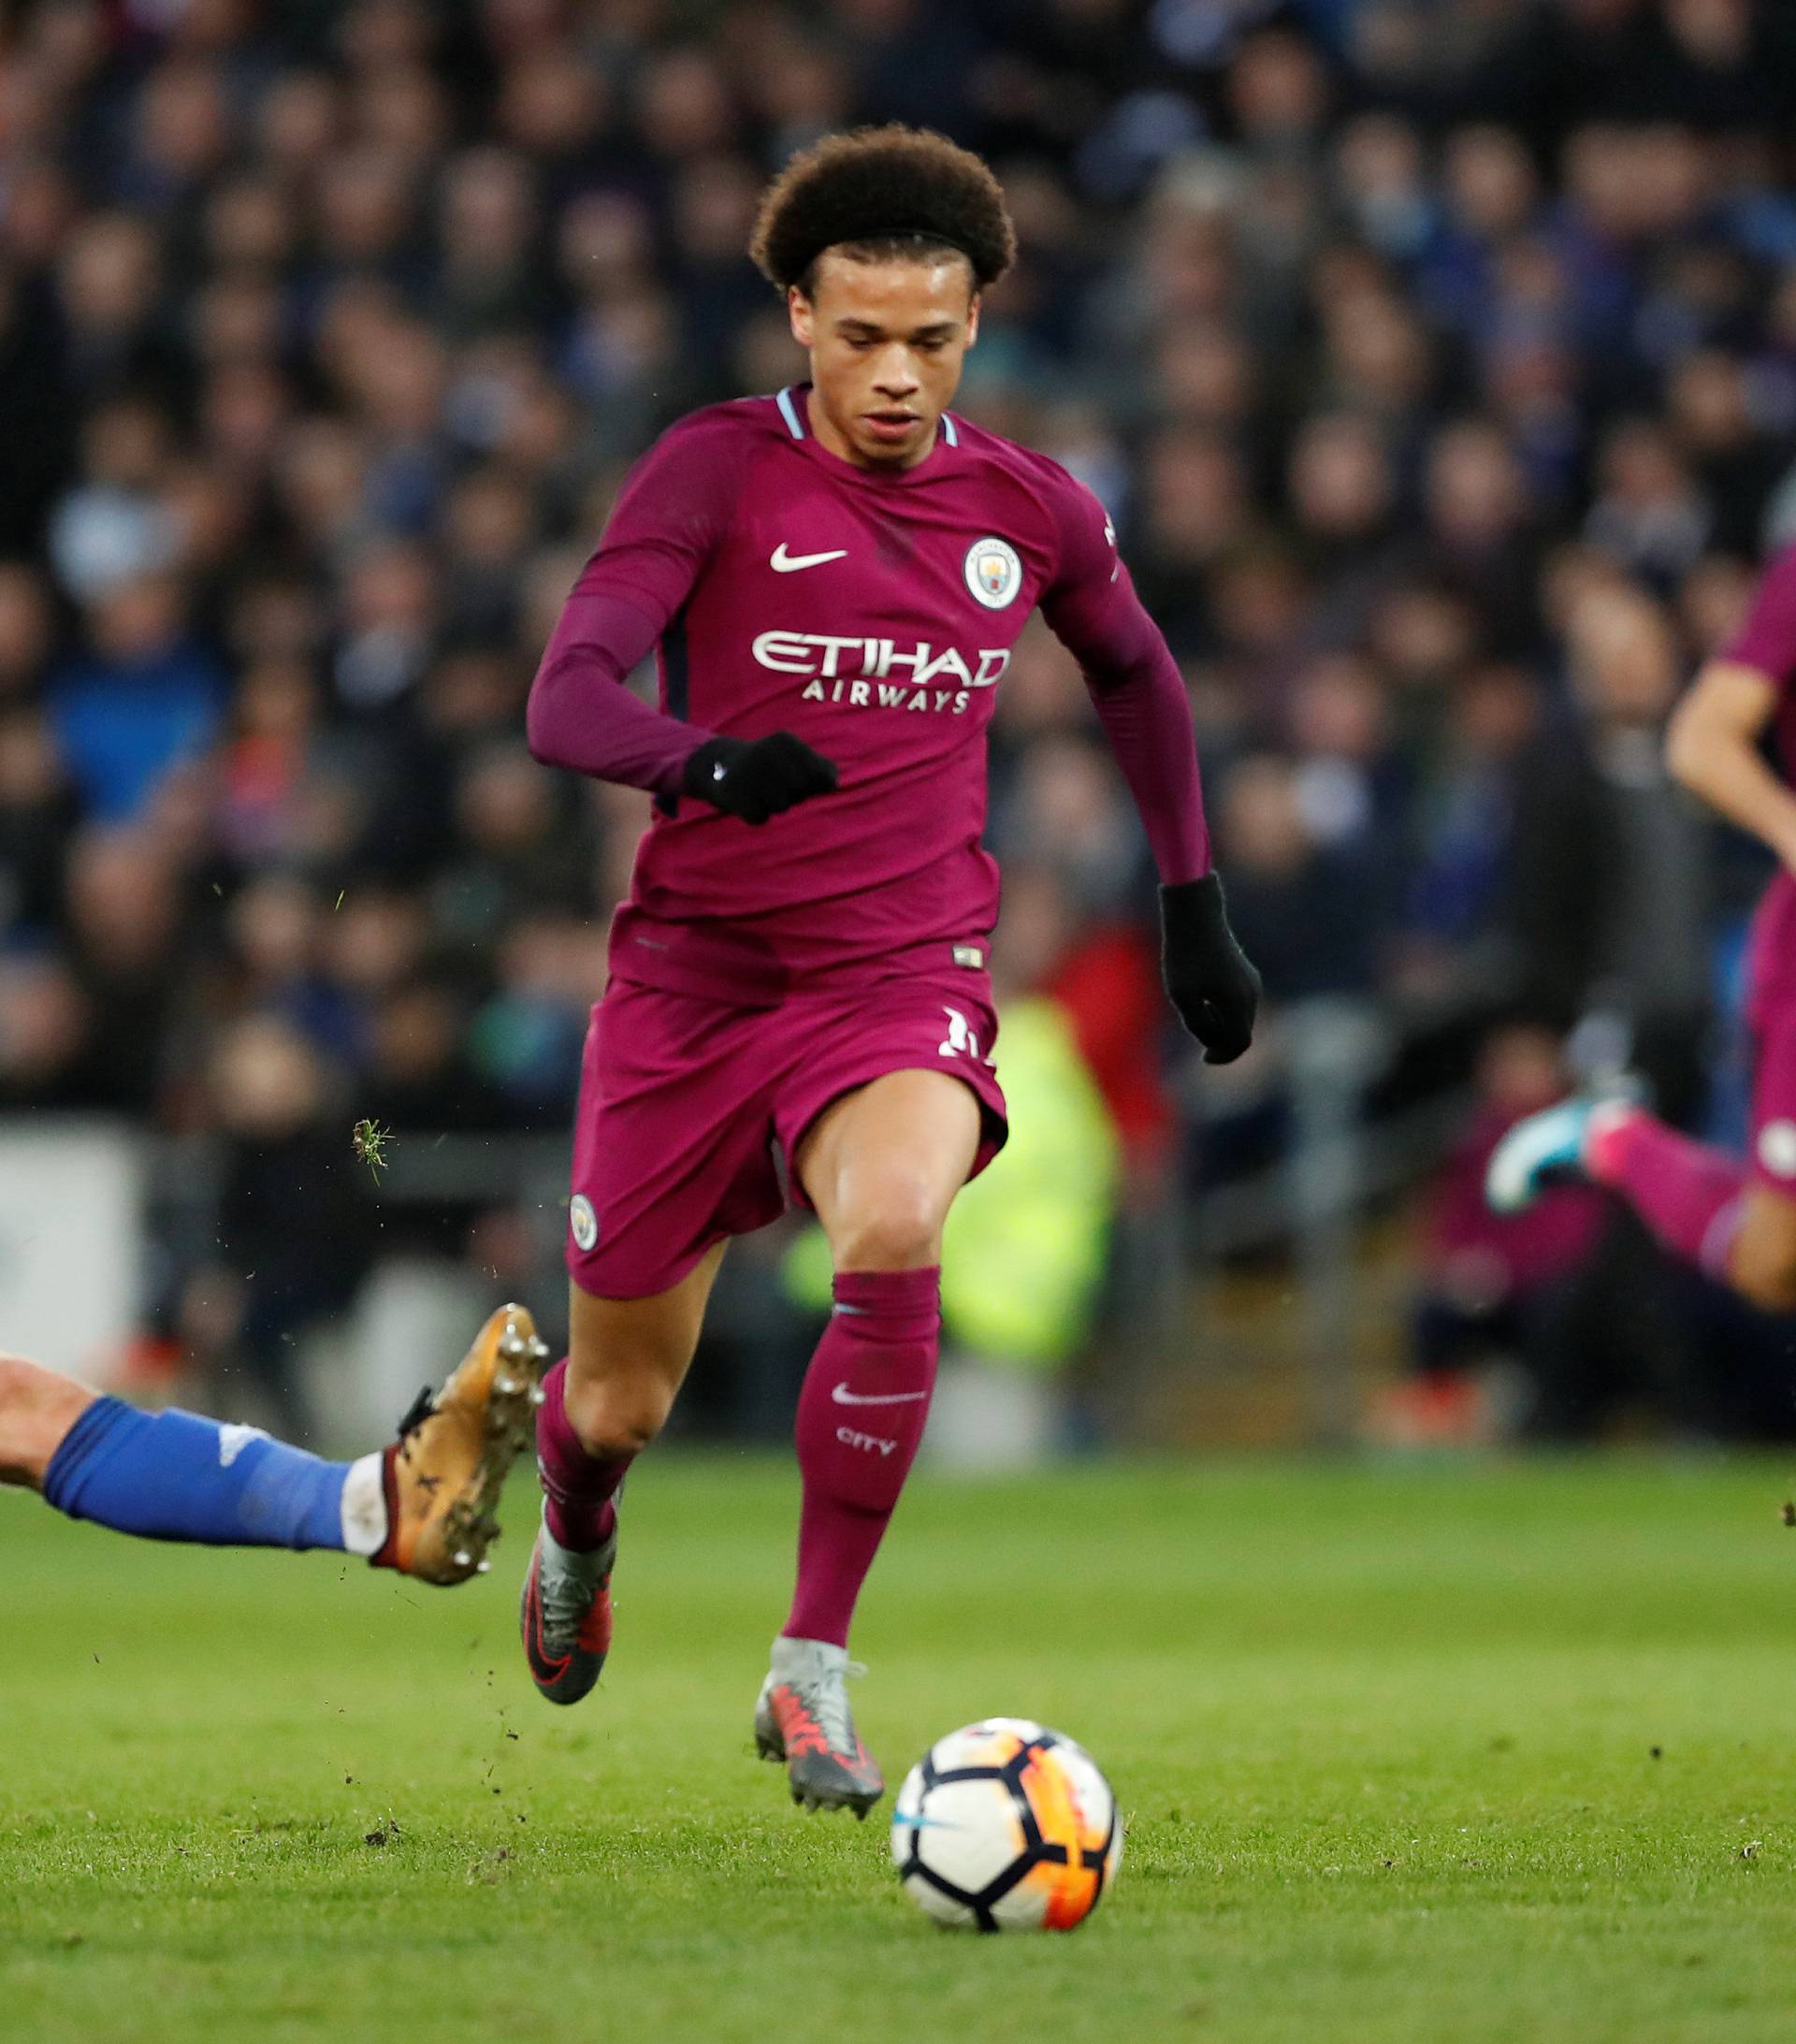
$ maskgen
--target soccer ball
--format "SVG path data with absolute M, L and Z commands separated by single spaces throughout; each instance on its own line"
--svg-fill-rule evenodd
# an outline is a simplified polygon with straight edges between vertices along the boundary
M 1122 1856 L 1122 1829 L 1112 1790 L 1092 1758 L 1077 1743 L 1029 1719 L 993 1717 L 941 1739 L 906 1776 L 895 1803 L 891 1834 L 892 1856 L 906 1889 L 925 1913 L 945 1925 L 992 1932 L 1002 1929 L 1073 1929 L 1092 1912 L 1116 1871 Z

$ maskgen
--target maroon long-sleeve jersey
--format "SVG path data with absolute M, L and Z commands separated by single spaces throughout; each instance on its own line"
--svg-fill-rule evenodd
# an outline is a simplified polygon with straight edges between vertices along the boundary
M 645 984 L 727 999 L 775 999 L 790 987 L 873 975 L 930 958 L 981 964 L 997 912 L 998 871 L 980 843 L 986 810 L 986 734 L 1016 640 L 1036 607 L 1079 660 L 1145 823 L 1162 879 L 1180 882 L 1208 871 L 1209 852 L 1188 701 L 1175 663 L 1135 593 L 1103 506 L 1054 462 L 948 413 L 926 459 L 904 471 L 859 468 L 824 449 L 809 429 L 806 386 L 702 410 L 670 429 L 636 466 L 553 634 L 531 694 L 529 736 L 539 759 L 655 790 L 659 800 L 612 934 L 613 970 Z M 755 829 L 678 792 L 684 762 L 711 734 L 757 739 L 791 731 L 837 765 L 840 787 Z M 659 709 L 640 703 L 618 685 L 653 645 L 659 647 Z
M 1768 562 L 1743 624 L 1720 655 L 1724 660 L 1756 669 L 1778 685 L 1779 698 L 1774 725 L 1775 747 L 1785 777 L 1796 785 L 1796 545 L 1775 554 Z
M 1742 627 L 1722 652 L 1722 659 L 1758 670 L 1777 686 L 1778 695 L 1773 721 L 1773 747 L 1784 778 L 1796 787 L 1796 545 L 1771 558 Z M 1786 995 L 1796 988 L 1796 877 L 1781 869 L 1773 879 L 1755 920 L 1749 973 L 1755 996 Z

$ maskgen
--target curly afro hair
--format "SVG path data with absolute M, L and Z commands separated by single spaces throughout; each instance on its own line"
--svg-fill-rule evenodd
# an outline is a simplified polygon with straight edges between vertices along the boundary
M 763 196 L 748 249 L 758 267 L 781 292 L 793 287 L 811 297 L 816 261 L 826 249 L 839 248 L 861 261 L 902 257 L 927 259 L 949 249 L 965 255 L 978 289 L 1000 278 L 1015 257 L 1016 240 L 1000 185 L 983 160 L 937 133 L 891 123 L 832 136 L 794 157 Z

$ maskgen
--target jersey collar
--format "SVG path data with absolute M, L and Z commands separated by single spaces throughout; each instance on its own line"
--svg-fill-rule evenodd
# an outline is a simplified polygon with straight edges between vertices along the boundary
M 779 414 L 790 438 L 812 458 L 827 466 L 832 473 L 843 473 L 879 488 L 900 487 L 928 480 L 950 462 L 961 445 L 961 429 L 952 413 L 943 413 L 934 445 L 922 461 L 907 470 L 889 471 L 864 468 L 846 460 L 822 446 L 809 428 L 807 406 L 811 386 L 807 382 L 787 386 L 775 395 Z

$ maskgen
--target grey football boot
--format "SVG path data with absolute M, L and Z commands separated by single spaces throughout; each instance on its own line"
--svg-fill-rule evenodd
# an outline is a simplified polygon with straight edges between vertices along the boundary
M 598 1551 L 583 1552 L 563 1549 L 549 1531 L 544 1513 L 523 1587 L 520 1606 L 520 1631 L 530 1673 L 541 1694 L 553 1703 L 568 1705 L 584 1698 L 598 1682 L 612 1642 L 610 1579 L 616 1559 L 616 1531 Z
M 812 1810 L 850 1808 L 862 1819 L 885 1791 L 882 1774 L 856 1733 L 847 1692 L 847 1675 L 862 1672 L 843 1647 L 823 1642 L 780 1637 L 774 1642 L 771 1667 L 758 1700 L 755 1716 L 755 1741 L 760 1758 L 786 1763 L 793 1801 Z

